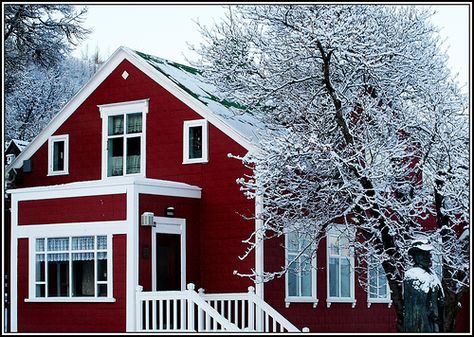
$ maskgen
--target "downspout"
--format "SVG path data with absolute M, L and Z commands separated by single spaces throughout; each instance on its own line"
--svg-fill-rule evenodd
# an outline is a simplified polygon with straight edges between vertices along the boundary
M 255 214 L 256 218 L 255 223 L 255 245 L 256 243 L 255 252 L 255 271 L 256 275 L 255 282 L 256 295 L 263 300 L 264 298 L 264 284 L 261 280 L 263 276 L 264 266 L 264 244 L 262 228 L 263 226 L 263 220 L 259 219 L 259 217 L 263 210 L 263 196 L 257 194 L 255 204 Z

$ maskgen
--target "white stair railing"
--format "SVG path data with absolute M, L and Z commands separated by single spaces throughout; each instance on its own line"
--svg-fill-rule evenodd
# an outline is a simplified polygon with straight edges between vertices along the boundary
M 137 326 L 136 331 L 140 332 L 144 331 L 151 332 L 167 331 L 192 332 L 231 331 L 235 332 L 240 330 L 236 325 L 231 323 L 221 315 L 213 308 L 200 296 L 194 290 L 194 284 L 190 283 L 185 291 L 172 291 L 144 292 L 142 287 L 138 285 L 136 296 L 137 303 L 136 310 L 136 318 Z
M 248 287 L 248 293 L 232 293 L 210 294 L 205 294 L 203 289 L 198 290 L 200 296 L 207 302 L 221 315 L 240 329 L 244 331 L 269 332 L 297 332 L 301 331 L 278 312 L 255 294 L 254 287 Z

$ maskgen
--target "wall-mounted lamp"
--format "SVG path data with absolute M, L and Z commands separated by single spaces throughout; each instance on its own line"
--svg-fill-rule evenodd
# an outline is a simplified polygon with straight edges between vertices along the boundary
M 170 207 L 172 206 L 165 208 L 165 216 L 169 217 L 173 217 L 175 215 L 175 211 L 174 207 Z
M 150 212 L 144 212 L 141 217 L 141 225 L 144 226 L 153 226 L 154 224 L 154 213 Z

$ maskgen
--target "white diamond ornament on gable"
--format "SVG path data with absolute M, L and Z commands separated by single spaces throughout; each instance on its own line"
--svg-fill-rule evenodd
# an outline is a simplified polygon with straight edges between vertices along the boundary
M 128 72 L 124 71 L 121 76 L 126 80 L 127 79 L 129 75 Z

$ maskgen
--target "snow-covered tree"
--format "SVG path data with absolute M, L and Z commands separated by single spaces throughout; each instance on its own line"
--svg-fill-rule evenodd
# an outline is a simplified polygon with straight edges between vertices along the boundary
M 95 67 L 86 62 L 71 57 L 64 60 L 58 64 L 49 68 L 39 67 L 35 64 L 31 63 L 25 68 L 21 80 L 17 81 L 13 88 L 5 96 L 5 105 L 6 109 L 5 120 L 5 135 L 6 140 L 15 139 L 30 141 L 46 126 L 55 114 L 59 112 L 62 108 L 79 90 L 92 75 Z
M 241 103 L 267 127 L 262 131 L 258 151 L 248 153 L 241 161 L 252 169 L 255 175 L 238 180 L 246 194 L 262 203 L 263 211 L 256 215 L 264 224 L 254 235 L 265 240 L 295 232 L 309 243 L 302 250 L 316 250 L 328 227 L 337 222 L 356 228 L 357 238 L 352 244 L 358 262 L 359 280 L 364 286 L 367 281 L 367 264 L 376 261 L 382 265 L 388 281 L 397 318 L 396 329 L 403 330 L 403 274 L 412 265 L 407 253 L 413 239 L 427 229 L 422 226 L 434 218 L 436 225 L 428 234 L 432 240 L 442 240 L 439 249 L 443 259 L 443 287 L 447 297 L 444 319 L 447 331 L 453 330 L 460 295 L 469 288 L 469 232 L 468 158 L 469 152 L 467 101 L 453 80 L 446 64 L 447 57 L 441 48 L 442 42 L 428 19 L 433 14 L 431 10 L 404 6 L 336 5 L 232 6 L 226 19 L 210 28 L 200 27 L 205 42 L 195 49 L 202 58 L 196 64 L 220 90 L 225 98 Z M 262 276 L 254 273 L 250 277 L 265 281 L 283 275 L 287 269 L 265 272 Z M 250 240 L 249 253 L 257 245 Z
M 50 120 L 92 75 L 96 67 L 89 62 L 84 62 L 68 57 L 73 47 L 87 36 L 90 31 L 82 26 L 87 8 L 67 5 L 19 4 L 4 5 L 4 52 L 5 76 L 4 80 L 5 94 L 5 120 L 6 128 L 5 137 L 7 141 L 13 138 L 29 141 L 37 135 Z
M 45 67 L 51 67 L 62 61 L 71 51 L 72 47 L 76 45 L 88 35 L 90 31 L 82 26 L 87 7 L 79 8 L 73 5 L 29 4 L 8 4 L 4 7 L 4 48 L 5 80 L 5 91 L 9 91 L 15 80 L 21 78 L 17 73 L 25 71 L 32 62 Z

